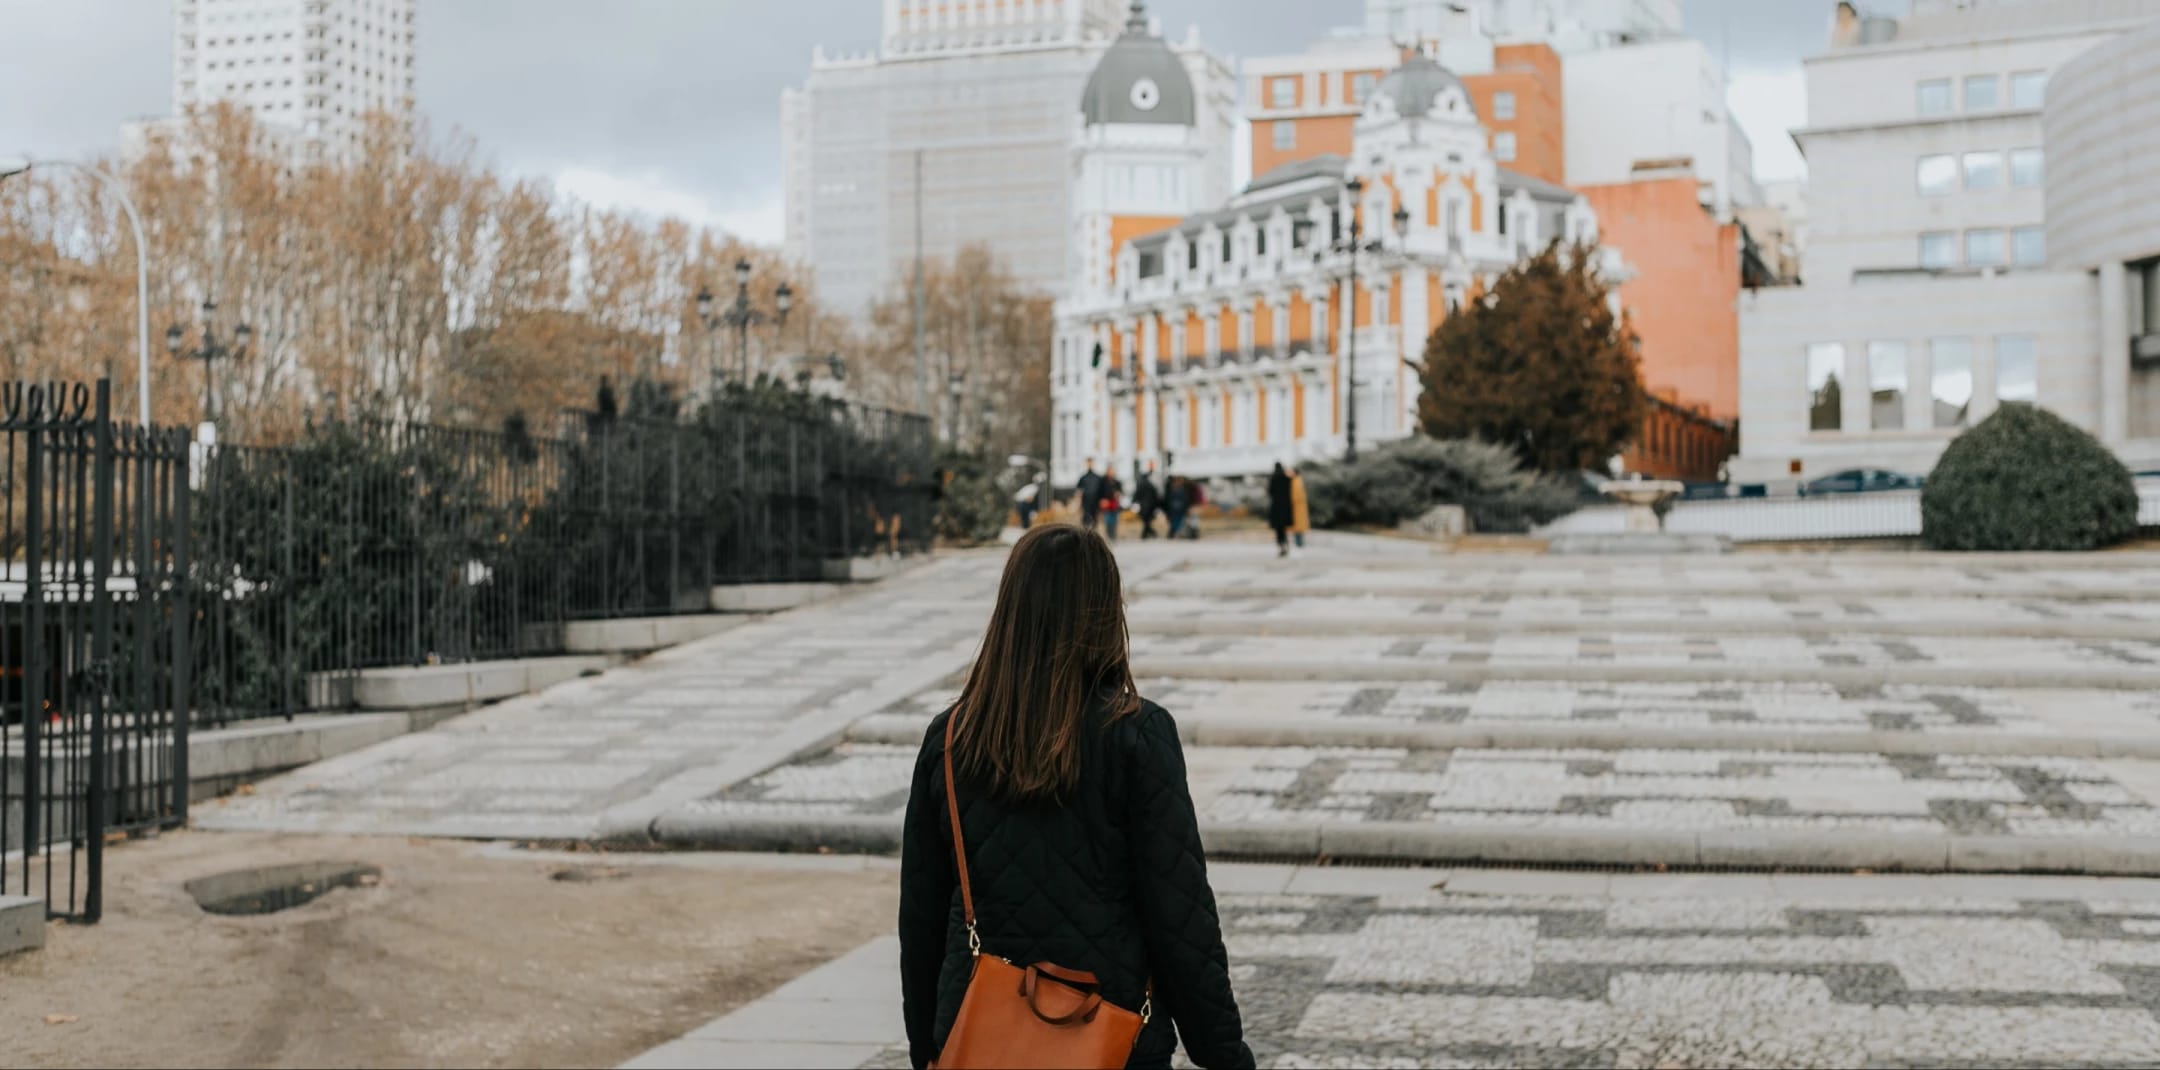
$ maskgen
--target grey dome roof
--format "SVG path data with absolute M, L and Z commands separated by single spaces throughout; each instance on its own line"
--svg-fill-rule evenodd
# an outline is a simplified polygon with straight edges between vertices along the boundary
M 1404 61 L 1402 65 L 1385 76 L 1373 91 L 1374 97 L 1385 96 L 1392 101 L 1396 114 L 1407 117 L 1423 117 L 1431 110 L 1436 99 L 1447 89 L 1453 88 L 1461 92 L 1464 104 L 1474 119 L 1476 113 L 1474 99 L 1457 76 L 1423 53 L 1416 53 Z
M 1106 50 L 1083 91 L 1082 112 L 1086 123 L 1157 124 L 1193 126 L 1196 122 L 1195 91 L 1183 63 L 1165 42 L 1149 33 L 1140 3 L 1134 3 L 1124 33 Z

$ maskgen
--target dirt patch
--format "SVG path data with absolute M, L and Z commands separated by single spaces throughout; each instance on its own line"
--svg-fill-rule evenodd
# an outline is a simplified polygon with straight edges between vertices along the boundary
M 96 927 L 51 926 L 45 950 L 0 960 L 0 1063 L 46 1067 L 143 1066 L 610 1066 L 665 1042 L 890 929 L 897 902 L 896 876 L 886 864 L 674 856 L 501 857 L 501 850 L 452 841 L 184 832 L 107 851 L 106 919 Z M 237 869 L 313 862 L 361 862 L 381 868 L 380 878 L 269 916 L 219 916 L 203 912 L 183 888 L 185 882 Z

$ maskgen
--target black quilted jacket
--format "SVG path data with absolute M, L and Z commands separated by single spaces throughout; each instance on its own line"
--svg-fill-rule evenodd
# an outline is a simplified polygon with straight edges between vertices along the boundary
M 1079 786 L 1061 807 L 1021 808 L 1004 805 L 959 780 L 961 814 L 983 950 L 1022 964 L 1044 962 L 1095 973 L 1109 1002 L 1139 1009 L 1150 978 L 1154 981 L 1153 1014 L 1137 1043 L 1130 1066 L 1167 1066 L 1179 1037 L 1198 1067 L 1252 1067 L 1229 978 L 1215 901 L 1209 885 L 1176 724 L 1165 710 L 1146 702 L 1140 712 L 1085 732 Z M 942 1047 L 967 986 L 971 965 L 946 813 L 942 766 L 945 714 L 930 724 L 916 765 L 905 825 L 899 924 L 904 1012 L 914 1066 L 926 1065 Z

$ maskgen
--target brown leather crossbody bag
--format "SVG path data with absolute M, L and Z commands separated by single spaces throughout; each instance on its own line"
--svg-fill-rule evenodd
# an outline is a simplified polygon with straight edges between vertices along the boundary
M 971 977 L 954 1024 L 933 1066 L 937 1070 L 971 1070 L 975 1068 L 1074 1068 L 1078 1070 L 1116 1070 L 1125 1066 L 1140 1032 L 1151 1015 L 1151 997 L 1135 1013 L 1104 1000 L 1095 974 L 1040 962 L 1022 967 L 1004 958 L 982 954 L 954 780 L 952 755 L 953 717 L 949 714 L 945 731 L 944 777 L 948 812 L 972 963 Z

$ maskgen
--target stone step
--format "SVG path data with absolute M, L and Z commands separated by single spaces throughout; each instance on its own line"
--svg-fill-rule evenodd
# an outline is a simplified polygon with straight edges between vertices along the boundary
M 44 900 L 22 896 L 0 895 L 0 959 L 20 951 L 34 950 L 43 947 L 48 917 Z
M 1348 612 L 1365 608 L 1356 600 L 1338 600 L 1335 605 L 1276 607 L 1259 613 L 1192 615 L 1176 614 L 1148 601 L 1136 602 L 1127 619 L 1135 636 L 1329 637 L 1346 633 L 1371 636 L 1498 639 L 1518 635 L 1608 635 L 1623 627 L 1637 633 L 1679 636 L 1787 636 L 1842 637 L 1855 635 L 2035 639 L 2117 639 L 2147 641 L 2160 634 L 2160 619 L 2088 615 L 2072 618 L 2029 619 L 2015 612 L 1960 617 L 1850 616 L 1841 617 L 1681 616 L 1672 611 L 1633 610 L 1595 615 L 1465 618 L 1460 611 L 1447 614 Z
M 1210 852 L 1227 855 L 1368 857 L 1454 863 L 1488 862 L 2160 875 L 2160 762 L 2018 755 L 1970 756 L 1766 751 L 1253 747 L 1195 746 L 1186 751 L 1191 784 Z M 655 837 L 670 844 L 732 849 L 884 852 L 896 849 L 917 747 L 848 742 L 822 754 L 766 773 L 665 814 L 652 826 Z

